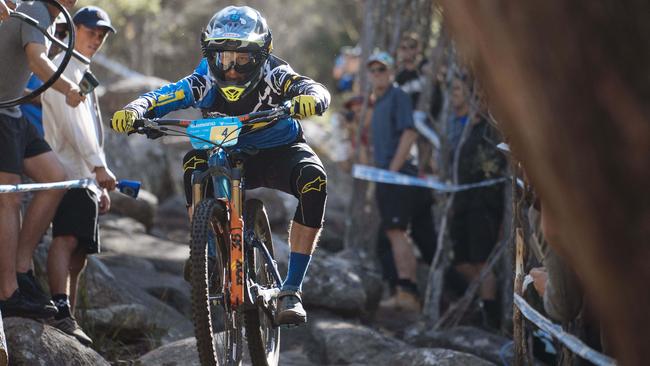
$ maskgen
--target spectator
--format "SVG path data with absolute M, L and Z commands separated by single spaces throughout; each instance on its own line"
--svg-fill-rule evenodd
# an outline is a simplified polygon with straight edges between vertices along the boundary
M 477 279 L 484 266 L 489 255 L 499 238 L 504 209 L 504 184 L 498 184 L 489 186 L 461 191 L 455 194 L 450 225 L 450 234 L 454 247 L 454 269 L 468 282 Z M 452 83 L 452 103 L 456 114 L 454 118 L 455 123 L 470 123 L 466 139 L 461 147 L 458 164 L 458 184 L 474 183 L 503 176 L 506 160 L 496 147 L 499 141 L 496 131 L 481 113 L 470 119 L 469 112 L 469 93 L 465 83 L 457 77 Z M 499 329 L 500 311 L 497 299 L 496 277 L 491 271 L 488 276 L 481 285 L 480 298 L 487 325 L 495 329 Z
M 431 66 L 425 58 L 421 56 L 422 48 L 418 36 L 414 33 L 409 33 L 402 37 L 397 53 L 397 72 L 395 78 L 396 83 L 411 97 L 413 109 L 417 109 L 420 95 L 426 82 L 427 74 L 433 75 L 433 72 L 427 72 Z M 433 174 L 434 170 L 432 157 L 433 155 L 433 146 L 425 137 L 419 136 L 417 141 L 418 153 L 418 175 Z M 433 85 L 432 97 L 430 101 L 430 108 L 429 113 L 433 119 L 438 119 L 442 105 L 442 93 L 440 84 L 436 78 Z M 433 121 L 430 118 L 428 121 L 430 126 Z
M 435 235 L 431 210 L 432 200 L 431 192 L 423 188 L 379 183 L 376 190 L 376 194 L 381 220 L 380 238 L 384 233 L 390 242 L 390 247 L 394 260 L 389 265 L 393 266 L 396 276 L 394 283 L 396 290 L 394 295 L 382 305 L 395 308 L 415 313 L 420 310 L 419 294 L 416 283 L 416 258 L 407 230 L 410 224 L 413 238 L 418 242 L 422 242 L 427 253 L 422 256 L 432 256 L 435 246 Z M 367 64 L 371 82 L 374 101 L 374 109 L 371 122 L 372 142 L 374 153 L 374 161 L 377 167 L 404 174 L 415 175 L 417 171 L 409 152 L 418 135 L 414 128 L 411 101 L 408 95 L 399 88 L 393 85 L 393 60 L 386 52 L 380 52 L 372 55 Z M 383 240 L 380 240 L 378 250 L 382 251 Z M 390 266 L 385 266 L 385 272 L 391 271 Z M 387 251 L 383 251 L 381 257 L 386 258 Z
M 7 0 L 6 4 L 4 0 L 0 0 L 0 22 L 1 22 L 9 18 L 10 12 L 10 11 L 15 9 L 15 5 L 13 4 L 11 0 Z
M 31 270 L 33 252 L 40 238 L 50 223 L 63 192 L 58 190 L 37 192 L 28 207 L 21 229 L 20 220 L 20 194 L 0 194 L 0 254 L 0 309 L 4 316 L 20 316 L 42 318 L 53 316 L 56 312 L 56 308 L 37 283 Z M 0 162 L 0 184 L 19 184 L 22 172 L 38 183 L 66 180 L 65 171 L 47 143 L 39 136 L 37 131 L 22 115 L 18 107 L 0 109 L 0 144 L 2 155 Z M 56 72 L 56 67 L 47 57 L 49 43 L 39 31 L 15 18 L 11 18 L 0 25 L 0 81 L 0 100 L 4 101 L 20 97 L 23 93 L 31 72 L 43 80 L 49 79 Z M 39 21 L 42 26 L 50 28 L 59 11 L 56 7 L 42 2 L 23 2 L 17 10 Z M 65 102 L 74 108 L 85 99 L 80 95 L 78 86 L 66 77 L 60 77 L 52 87 L 66 96 Z M 72 9 L 76 0 L 60 1 L 65 6 Z
M 332 74 L 336 82 L 336 87 L 339 92 L 346 92 L 351 91 L 358 92 L 356 82 L 356 78 L 360 65 L 360 47 L 343 46 L 340 52 L 336 59 Z
M 36 127 L 40 135 L 44 137 L 42 119 L 42 109 L 40 97 L 32 99 L 29 103 L 21 104 L 20 107 L 21 111 L 24 116 L 30 123 Z M 58 39 L 62 41 L 67 37 L 67 24 L 61 13 L 55 20 L 55 31 L 54 36 Z M 42 85 L 43 83 L 34 73 L 29 80 L 25 90 L 26 95 Z M 61 50 L 58 46 L 52 45 L 48 54 L 48 58 L 53 59 Z
M 107 167 L 103 147 L 103 131 L 100 111 L 94 91 L 90 93 L 85 102 L 76 108 L 68 107 L 63 101 L 64 96 L 55 91 L 49 90 L 43 94 L 43 118 L 46 140 L 61 159 L 69 177 L 73 179 L 94 178 L 103 189 L 99 198 L 90 189 L 71 189 L 67 191 L 60 204 L 53 221 L 53 239 L 48 255 L 47 270 L 52 299 L 59 311 L 51 324 L 64 332 L 77 338 L 83 344 L 88 345 L 93 342 L 80 327 L 73 316 L 76 302 L 77 285 L 79 276 L 85 267 L 87 255 L 98 253 L 100 249 L 97 215 L 108 212 L 110 205 L 108 190 L 114 189 L 116 183 L 114 175 Z M 115 32 L 107 13 L 98 7 L 88 6 L 79 10 L 73 17 L 76 33 L 75 50 L 90 60 L 100 50 L 109 32 Z M 80 82 L 90 67 L 73 58 L 66 68 L 64 74 L 76 83 Z M 63 55 L 58 55 L 54 61 L 58 66 L 62 61 Z
M 329 149 L 332 154 L 332 159 L 340 165 L 343 170 L 350 173 L 353 163 L 368 164 L 369 160 L 368 155 L 369 150 L 368 141 L 368 133 L 369 113 L 366 114 L 366 122 L 361 133 L 361 139 L 360 144 L 357 144 L 357 136 L 361 123 L 360 121 L 363 104 L 363 96 L 352 96 L 345 101 L 343 110 L 332 117 L 332 124 L 333 136 Z M 354 160 L 358 149 L 359 157 Z

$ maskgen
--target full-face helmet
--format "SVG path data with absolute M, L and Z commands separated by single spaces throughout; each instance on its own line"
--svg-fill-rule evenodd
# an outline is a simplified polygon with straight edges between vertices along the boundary
M 202 51 L 207 60 L 211 74 L 215 79 L 221 93 L 228 102 L 236 102 L 255 88 L 262 78 L 262 69 L 265 62 L 272 50 L 272 36 L 265 19 L 258 11 L 247 6 L 229 6 L 214 14 L 201 38 Z M 234 81 L 226 81 L 226 73 L 232 68 L 244 77 Z

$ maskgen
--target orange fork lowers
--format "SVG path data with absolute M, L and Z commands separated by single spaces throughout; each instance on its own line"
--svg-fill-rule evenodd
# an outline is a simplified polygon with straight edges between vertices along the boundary
M 243 241 L 243 222 L 241 216 L 241 191 L 239 179 L 232 179 L 232 194 L 230 204 L 230 296 L 230 304 L 233 309 L 237 309 L 240 305 L 244 303 L 244 270 L 243 266 L 244 262 Z

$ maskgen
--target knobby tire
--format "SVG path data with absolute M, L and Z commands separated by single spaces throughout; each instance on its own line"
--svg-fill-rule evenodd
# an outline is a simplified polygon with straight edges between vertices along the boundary
M 221 305 L 210 304 L 209 298 L 211 289 L 214 297 L 215 288 L 228 289 L 223 278 L 228 278 L 222 268 L 228 268 L 228 260 L 227 251 L 224 246 L 229 242 L 224 237 L 215 232 L 215 225 L 220 224 L 224 228 L 226 236 L 228 225 L 226 211 L 222 203 L 213 199 L 205 199 L 198 204 L 194 212 L 191 227 L 191 233 L 190 248 L 192 313 L 199 358 L 202 366 L 233 365 L 240 365 L 242 357 L 242 318 L 240 312 L 230 309 L 228 297 L 224 296 Z M 215 233 L 217 241 L 217 257 L 212 269 L 208 268 L 208 255 L 207 248 L 210 230 Z M 223 342 L 215 342 L 215 314 L 220 311 L 223 315 L 224 328 L 223 333 L 219 333 L 219 337 L 223 336 Z M 214 276 L 214 271 L 222 271 L 218 276 Z M 216 277 L 220 283 L 214 283 Z
M 278 366 L 280 349 L 280 327 L 274 327 L 274 319 L 261 309 L 261 308 L 247 310 L 244 314 L 247 342 L 253 366 Z M 272 258 L 274 258 L 274 251 L 270 227 L 267 215 L 262 202 L 254 198 L 245 202 L 245 231 L 253 230 L 255 237 L 265 245 Z M 259 249 L 253 247 L 252 251 L 253 255 L 248 255 L 246 259 L 248 276 L 253 282 L 268 288 L 274 287 L 275 283 L 272 273 L 273 270 L 265 260 L 263 255 Z M 277 298 L 270 303 L 274 315 L 277 308 Z

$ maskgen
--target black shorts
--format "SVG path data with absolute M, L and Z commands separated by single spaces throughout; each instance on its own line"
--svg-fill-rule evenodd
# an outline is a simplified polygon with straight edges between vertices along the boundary
M 276 189 L 298 197 L 297 193 L 292 186 L 291 178 L 295 168 L 305 164 L 314 164 L 324 169 L 322 162 L 311 148 L 302 138 L 293 143 L 273 148 L 261 150 L 245 160 L 244 189 L 253 189 L 261 187 Z M 196 170 L 205 171 L 208 166 L 207 162 L 208 158 L 206 150 L 191 150 L 184 158 L 184 182 L 187 204 L 191 203 L 191 173 Z M 207 189 L 212 189 L 209 181 Z
M 247 159 L 245 163 L 245 171 L 244 175 L 245 189 L 252 189 L 262 187 L 276 189 L 298 197 L 298 193 L 292 183 L 292 174 L 298 166 L 309 164 L 314 164 L 325 170 L 321 161 L 308 144 L 301 140 L 294 143 L 274 148 L 263 150 Z
M 34 126 L 23 117 L 14 118 L 0 113 L 0 157 L 0 172 L 12 173 L 19 175 L 23 173 L 23 160 L 32 157 L 51 151 L 51 148 L 39 133 L 35 126 Z
M 412 186 L 377 183 L 375 193 L 381 220 L 381 226 L 382 230 L 395 229 L 407 230 L 409 224 L 413 221 L 414 215 L 418 215 L 419 212 L 423 212 L 422 208 L 429 210 L 433 202 L 431 191 L 425 188 Z
M 485 262 L 498 240 L 504 212 L 504 184 L 499 184 L 495 186 L 474 189 L 457 193 L 454 199 L 453 212 L 450 222 L 450 237 L 453 243 L 454 257 L 454 263 L 469 263 L 476 264 Z
M 59 205 L 53 221 L 53 237 L 62 236 L 74 236 L 78 241 L 78 246 L 84 249 L 87 254 L 95 254 L 100 252 L 100 248 L 98 224 L 98 202 L 94 193 L 86 189 L 71 189 L 67 191 Z

